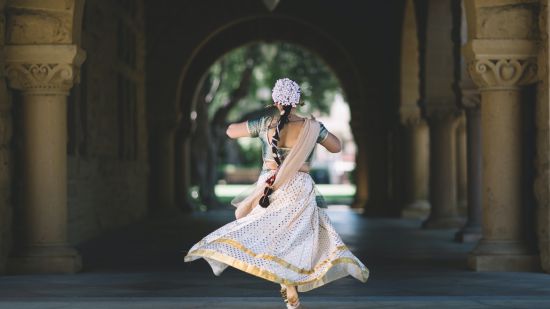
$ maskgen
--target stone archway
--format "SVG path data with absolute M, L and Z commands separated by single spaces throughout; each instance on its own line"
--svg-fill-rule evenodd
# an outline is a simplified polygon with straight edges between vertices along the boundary
M 251 42 L 260 41 L 283 41 L 302 46 L 318 56 L 332 69 L 339 80 L 351 106 L 358 105 L 364 97 L 358 72 L 346 50 L 331 37 L 317 28 L 302 21 L 283 17 L 254 17 L 232 22 L 211 33 L 194 51 L 192 57 L 188 59 L 182 70 L 180 77 L 177 98 L 176 100 L 184 113 L 191 111 L 192 106 L 187 102 L 191 102 L 196 90 L 205 71 L 220 57 L 225 53 L 233 49 Z
M 504 160 L 519 161 L 521 139 L 516 112 L 521 103 L 517 94 L 526 84 L 539 83 L 537 103 L 537 156 L 535 164 L 537 169 L 535 188 L 538 204 L 538 239 L 543 267 L 550 270 L 550 225 L 548 168 L 550 143 L 548 120 L 548 73 L 547 4 L 534 0 L 508 0 L 504 1 L 466 0 L 465 5 L 468 24 L 468 43 L 463 52 L 470 64 L 470 74 L 482 92 L 482 113 L 509 117 L 495 122 L 484 122 L 484 156 L 489 164 L 484 167 L 483 190 L 494 192 L 497 199 L 485 199 L 484 241 L 471 259 L 475 269 L 530 269 L 537 263 L 532 250 L 526 249 L 523 233 L 526 227 L 513 215 L 523 213 L 519 196 L 521 191 L 517 182 L 522 167 L 502 168 Z M 6 27 L 3 52 L 6 64 L 5 71 L 9 85 L 21 94 L 21 105 L 24 119 L 20 124 L 26 133 L 20 140 L 26 150 L 21 157 L 23 170 L 19 174 L 25 195 L 20 202 L 22 213 L 16 215 L 21 222 L 17 242 L 18 248 L 9 270 L 16 272 L 78 271 L 81 259 L 66 243 L 67 181 L 66 176 L 65 113 L 67 93 L 78 79 L 78 70 L 85 57 L 80 45 L 83 0 L 59 0 L 55 1 L 10 1 L 4 8 Z M 207 37 L 201 37 L 199 45 L 190 44 L 196 50 L 186 63 L 168 63 L 176 67 L 158 83 L 174 84 L 179 94 L 173 98 L 160 92 L 160 101 L 166 101 L 170 111 L 161 115 L 155 125 L 163 126 L 159 143 L 165 145 L 164 152 L 171 156 L 163 168 L 167 174 L 174 165 L 174 146 L 175 132 L 179 128 L 184 139 L 189 129 L 188 117 L 193 97 L 202 72 L 222 53 L 238 45 L 257 40 L 283 40 L 300 44 L 318 53 L 338 75 L 346 92 L 348 101 L 356 113 L 351 125 L 358 141 L 363 141 L 365 132 L 362 121 L 365 110 L 380 102 L 370 97 L 369 89 L 356 66 L 358 58 L 349 57 L 349 49 L 344 48 L 318 27 L 302 20 L 281 15 L 256 14 L 249 17 L 225 21 L 223 26 L 212 29 Z M 158 179 L 168 180 L 166 195 L 168 201 L 174 199 L 174 176 L 165 177 L 161 174 Z M 0 144 L 7 144 L 11 138 L 9 123 L 15 121 L 9 119 L 1 123 L 6 128 Z M 366 167 L 360 167 L 361 175 L 357 187 L 366 188 Z M 516 68 L 511 76 L 503 76 L 496 66 Z M 502 134 L 512 137 L 512 142 L 507 144 L 492 138 Z M 178 48 L 173 48 L 169 57 L 184 62 Z M 45 121 L 58 124 L 50 131 L 39 130 Z M 367 196 L 364 191 L 358 195 L 359 206 Z M 5 238 L 5 225 L 1 222 L 0 238 Z M 53 161 L 45 162 L 36 154 L 49 157 Z M 496 149 L 507 155 L 503 156 L 486 150 Z M 505 233 L 496 233 L 503 225 L 508 227 Z M 511 123 L 516 126 L 501 127 L 502 122 Z M 3 120 L 11 117 L 3 109 Z M 492 246 L 503 239 L 506 245 Z M 435 115 L 440 113 L 439 106 L 434 106 Z M 505 103 L 496 107 L 496 101 Z M 511 180 L 503 184 L 500 179 Z M 541 38 L 542 48 L 537 45 Z
M 187 189 L 189 181 L 189 162 L 188 147 L 186 140 L 190 130 L 192 121 L 189 117 L 194 108 L 193 103 L 197 94 L 197 90 L 202 82 L 204 74 L 213 63 L 226 52 L 233 49 L 251 42 L 260 41 L 285 41 L 302 47 L 312 52 L 321 58 L 336 75 L 341 84 L 351 108 L 360 110 L 365 109 L 358 104 L 364 102 L 359 74 L 349 56 L 343 48 L 329 36 L 313 26 L 300 21 L 286 18 L 263 17 L 246 19 L 234 22 L 219 29 L 206 38 L 195 50 L 192 57 L 187 62 L 182 71 L 179 84 L 177 100 L 181 107 L 182 122 L 177 135 L 176 164 L 177 175 L 175 183 L 178 189 L 177 198 L 180 205 L 186 203 Z M 355 200 L 366 200 L 367 189 L 365 166 L 358 166 L 363 171 L 356 179 L 358 196 Z M 355 203 L 362 207 L 365 203 Z M 253 30 L 262 29 L 261 33 Z M 354 130 L 355 137 L 359 133 Z M 352 128 L 355 121 L 352 119 Z

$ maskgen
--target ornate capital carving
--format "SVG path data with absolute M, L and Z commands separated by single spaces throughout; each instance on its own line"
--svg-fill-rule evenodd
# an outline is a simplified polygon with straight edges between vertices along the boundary
M 480 86 L 481 89 L 512 89 L 535 82 L 537 75 L 537 68 L 536 57 L 522 59 L 506 58 L 496 59 L 498 58 L 489 59 L 480 59 L 473 61 L 469 64 L 469 71 L 472 78 L 476 84 Z
M 428 122 L 432 123 L 433 122 L 455 122 L 460 117 L 460 113 L 458 109 L 452 112 L 448 110 L 441 109 L 441 110 L 432 111 L 429 116 L 428 118 Z
M 27 63 L 25 64 L 12 64 L 7 66 L 6 73 L 11 87 L 29 93 L 47 94 L 48 93 L 60 93 L 67 94 L 70 89 L 73 85 L 74 80 L 75 70 L 72 65 L 66 64 L 55 64 Z
M 75 45 L 36 45 L 32 46 L 6 46 L 6 73 L 10 87 L 20 90 L 26 95 L 30 95 L 34 94 L 41 95 L 49 94 L 66 95 L 69 91 L 75 82 L 78 82 L 79 69 L 85 58 L 85 53 Z
M 479 89 L 468 79 L 468 83 L 461 83 L 460 87 L 462 100 L 461 101 L 461 106 L 466 109 L 479 109 L 481 101 L 481 97 Z
M 422 120 L 420 109 L 417 105 L 409 104 L 404 104 L 399 107 L 400 120 L 401 124 L 407 126 L 414 126 L 419 124 L 423 121 Z
M 459 116 L 461 112 L 457 103 L 457 97 L 442 98 L 434 98 L 426 99 L 425 103 L 426 109 L 426 118 L 430 121 L 435 120 L 435 121 L 455 118 Z
M 537 81 L 537 47 L 535 42 L 528 40 L 473 40 L 466 45 L 464 50 L 468 63 L 468 71 L 473 81 L 483 90 L 515 89 Z

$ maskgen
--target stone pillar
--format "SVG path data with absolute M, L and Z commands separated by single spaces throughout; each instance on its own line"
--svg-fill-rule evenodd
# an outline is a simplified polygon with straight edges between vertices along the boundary
M 540 40 L 538 62 L 538 72 L 540 80 L 538 84 L 537 94 L 536 115 L 535 119 L 536 127 L 536 157 L 535 161 L 536 175 L 534 186 L 534 190 L 537 201 L 537 236 L 542 268 L 548 273 L 550 273 L 550 121 L 550 66 L 549 62 L 550 50 L 549 45 L 550 23 L 548 22 L 550 15 L 550 11 L 547 1 L 540 1 L 540 8 L 539 22 L 540 32 Z
M 10 86 L 21 93 L 21 136 L 19 153 L 20 167 L 20 202 L 17 221 L 20 227 L 16 230 L 17 243 L 14 252 L 9 261 L 8 271 L 14 273 L 72 273 L 81 270 L 81 258 L 78 252 L 67 244 L 67 96 L 78 75 L 78 70 L 85 57 L 84 52 L 74 45 L 34 45 L 30 46 L 6 46 L 6 72 Z
M 175 173 L 176 137 L 176 130 L 179 123 L 179 117 L 174 116 L 165 118 L 157 123 L 155 130 L 154 150 L 155 154 L 152 163 L 152 167 L 155 171 L 153 179 L 154 182 L 153 187 L 155 197 L 153 203 L 154 203 L 152 211 L 153 213 L 157 212 L 164 213 L 165 211 L 173 209 L 176 205 L 176 191 L 175 187 L 176 177 Z
M 421 99 L 420 48 L 418 38 L 419 29 L 417 24 L 415 4 L 413 0 L 406 0 L 405 4 L 401 36 L 400 95 L 399 114 L 401 123 L 404 127 L 405 140 L 404 145 L 405 150 L 403 156 L 406 162 L 405 167 L 393 176 L 399 178 L 404 177 L 404 192 L 405 198 L 399 202 L 403 203 L 400 216 L 425 219 L 429 212 L 429 204 L 427 200 L 428 178 L 428 132 L 426 124 L 422 118 L 419 103 Z
M 447 110 L 443 109 L 429 114 L 430 138 L 430 199 L 431 209 L 429 217 L 423 224 L 423 228 L 455 228 L 459 227 L 463 224 L 463 220 L 459 217 L 457 212 L 456 171 L 456 137 L 457 115 L 455 110 Z
M 538 257 L 526 243 L 525 210 L 522 206 L 522 113 L 520 91 L 521 86 L 535 81 L 537 47 L 535 41 L 519 40 L 472 40 L 465 46 L 465 54 L 469 63 L 469 70 L 473 81 L 480 87 L 481 95 L 482 143 L 483 213 L 483 235 L 481 240 L 469 256 L 468 263 L 472 269 L 480 271 L 521 271 L 534 270 L 540 267 Z
M 406 122 L 407 130 L 407 171 L 405 171 L 406 183 L 406 204 L 401 213 L 402 217 L 413 218 L 426 218 L 429 213 L 430 205 L 427 200 L 429 179 L 429 161 L 428 130 L 425 122 L 419 118 L 415 120 Z
M 366 144 L 364 130 L 362 127 L 352 122 L 351 125 L 355 143 L 357 148 L 356 155 L 356 161 L 355 172 L 355 179 L 356 191 L 352 208 L 357 209 L 362 209 L 366 204 L 368 200 L 369 194 L 367 166 L 366 162 L 367 158 Z
M 423 227 L 428 228 L 453 228 L 462 226 L 462 220 L 457 214 L 456 169 L 456 132 L 457 120 L 460 114 L 457 104 L 457 96 L 454 90 L 457 82 L 455 73 L 457 56 L 456 51 L 458 44 L 455 36 L 457 23 L 455 11 L 456 1 L 446 0 L 429 0 L 427 4 L 427 19 L 425 35 L 425 52 L 424 56 L 425 68 L 424 74 L 425 80 L 425 111 L 430 130 L 430 200 L 431 210 L 428 219 L 424 222 Z
M 471 86 L 466 87 L 462 87 L 462 105 L 466 111 L 467 158 L 467 221 L 460 231 L 456 232 L 455 239 L 460 242 L 473 242 L 478 241 L 481 237 L 482 203 L 481 189 L 482 185 L 481 142 L 481 131 L 480 96 L 479 91 Z
M 391 204 L 390 191 L 390 171 L 389 167 L 390 163 L 389 134 L 389 130 L 382 126 L 373 126 L 366 129 L 365 134 L 366 163 L 367 165 L 366 169 L 368 173 L 368 200 L 362 215 L 369 217 L 390 217 L 399 216 L 400 212 L 398 205 Z
M 457 153 L 456 155 L 457 183 L 457 205 L 459 214 L 463 215 L 466 214 L 467 204 L 467 147 L 466 124 L 466 120 L 463 115 L 459 120 L 456 132 L 457 145 L 456 148 Z
M 193 208 L 192 202 L 189 197 L 189 193 L 191 185 L 191 151 L 190 153 L 191 142 L 187 130 L 180 128 L 178 131 L 176 139 L 176 157 L 175 162 L 176 168 L 175 183 L 176 199 L 177 207 L 185 212 L 190 212 Z

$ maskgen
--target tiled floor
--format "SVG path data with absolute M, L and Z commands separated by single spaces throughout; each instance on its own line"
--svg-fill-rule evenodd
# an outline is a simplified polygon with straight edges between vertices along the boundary
M 184 264 L 182 253 L 208 233 L 233 219 L 233 211 L 217 211 L 209 213 L 197 213 L 190 216 L 174 213 L 118 230 L 77 246 L 83 255 L 84 271 L 74 275 L 21 275 L 0 277 L 0 308 L 18 309 L 29 308 L 114 308 L 283 308 L 278 291 L 279 285 L 229 267 L 220 277 L 214 276 L 208 264 L 203 259 Z M 341 279 L 314 290 L 300 294 L 305 308 L 486 308 L 496 306 L 504 308 L 550 308 L 550 274 L 538 273 L 480 273 L 467 270 L 465 261 L 466 255 L 473 245 L 452 242 L 454 230 L 421 230 L 419 220 L 385 219 L 367 219 L 344 207 L 330 207 L 329 214 L 342 238 L 351 249 L 370 269 L 369 281 L 363 283 L 351 277 Z

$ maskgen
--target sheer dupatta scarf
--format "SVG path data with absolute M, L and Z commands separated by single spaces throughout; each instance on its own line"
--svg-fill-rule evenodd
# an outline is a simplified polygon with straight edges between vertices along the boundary
M 308 156 L 315 146 L 320 130 L 320 123 L 313 119 L 305 119 L 303 126 L 295 144 L 292 148 L 289 153 L 284 159 L 278 170 L 277 176 L 273 186 L 275 191 L 290 179 L 300 168 L 304 163 Z M 245 216 L 258 204 L 266 186 L 266 182 L 256 182 L 247 190 L 235 197 L 230 203 L 237 208 L 235 211 L 236 220 Z

